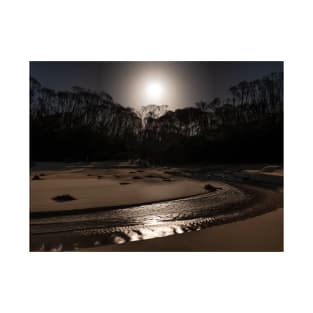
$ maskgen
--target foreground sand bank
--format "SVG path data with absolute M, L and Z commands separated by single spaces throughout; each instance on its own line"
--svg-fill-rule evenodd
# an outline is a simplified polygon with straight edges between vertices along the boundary
M 56 169 L 56 166 L 51 169 L 33 171 L 30 182 L 30 212 L 57 211 L 83 209 L 101 207 L 105 207 L 155 202 L 179 198 L 204 193 L 205 182 L 184 177 L 173 174 L 172 170 L 149 168 L 82 168 L 66 169 L 62 168 Z M 71 195 L 75 200 L 63 202 L 58 202 L 52 199 L 62 195 Z M 32 180 L 36 176 L 40 178 L 37 180 Z
M 166 237 L 140 241 L 131 242 L 120 245 L 110 245 L 81 250 L 79 251 L 122 251 L 120 252 L 135 251 L 141 252 L 150 251 L 233 251 L 267 251 L 271 252 L 278 251 L 283 251 L 283 209 L 280 208 L 269 213 L 242 221 L 212 227 L 199 231 Z
M 178 168 L 158 167 L 144 168 L 131 166 L 130 164 L 111 164 L 107 166 L 103 164 L 74 165 L 40 164 L 36 168 L 32 168 L 30 180 L 31 212 L 35 219 L 31 221 L 33 233 L 32 242 L 34 250 L 41 250 L 42 245 L 47 251 L 55 251 L 55 247 L 61 247 L 60 250 L 95 251 L 283 251 L 283 209 L 274 209 L 283 207 L 283 188 L 280 184 L 267 187 L 262 185 L 258 186 L 258 177 L 265 171 L 257 169 L 250 170 L 234 169 L 221 170 L 217 168 L 211 171 L 204 168 Z M 159 202 L 165 200 L 181 198 L 196 194 L 202 194 L 207 191 L 203 187 L 208 183 L 216 187 L 218 191 L 211 194 L 213 202 L 199 202 L 199 210 L 207 209 L 207 205 L 214 206 L 214 199 L 232 201 L 233 193 L 229 188 L 235 187 L 238 181 L 239 190 L 244 189 L 253 209 L 262 213 L 271 210 L 276 210 L 269 213 L 242 221 L 191 232 L 179 231 L 174 227 L 171 233 L 184 233 L 180 235 L 174 235 L 160 238 L 152 239 L 145 235 L 148 225 L 163 216 L 166 223 L 173 215 L 183 215 L 185 219 L 193 218 L 195 213 L 191 209 L 194 204 L 190 203 L 186 212 L 182 212 L 183 206 L 173 213 L 168 207 L 163 213 L 161 204 L 143 215 L 139 208 L 137 216 L 133 210 L 128 217 L 127 210 L 123 210 L 115 216 L 107 208 L 113 206 L 119 206 L 143 203 Z M 81 229 L 87 229 L 86 233 L 98 234 L 89 230 L 94 228 L 98 231 L 100 223 L 105 230 L 113 225 L 124 225 L 126 220 L 132 225 L 139 225 L 139 233 L 128 228 L 119 230 L 126 236 L 124 241 L 146 239 L 119 245 L 110 245 L 102 246 L 105 242 L 102 234 L 95 238 L 89 234 L 86 238 L 72 235 L 71 241 L 67 235 L 61 236 L 58 231 Z M 104 220 L 93 220 L 88 217 L 86 222 L 82 216 L 61 216 L 68 210 L 70 215 L 72 210 L 89 210 L 93 208 L 101 209 L 111 224 L 106 225 Z M 59 224 L 54 220 L 40 220 L 40 214 L 58 214 Z M 64 202 L 55 201 L 55 196 L 69 195 L 75 198 Z M 236 174 L 249 172 L 249 177 L 243 180 L 236 180 Z M 279 170 L 272 175 L 265 172 L 270 178 L 276 176 L 283 179 L 283 172 Z M 111 239 L 106 243 L 115 242 L 115 234 Z M 153 237 L 160 237 L 157 230 Z M 138 239 L 138 236 L 146 237 Z M 56 230 L 55 235 L 51 235 Z M 122 235 L 118 233 L 116 237 Z

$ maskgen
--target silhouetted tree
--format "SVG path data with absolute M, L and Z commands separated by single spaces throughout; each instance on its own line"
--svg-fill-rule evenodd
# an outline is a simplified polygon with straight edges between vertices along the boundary
M 74 87 L 69 91 L 55 91 L 44 87 L 33 77 L 30 82 L 30 106 L 31 160 L 80 160 L 125 159 L 138 157 L 151 159 L 156 162 L 219 161 L 250 161 L 283 160 L 283 73 L 273 73 L 260 79 L 249 82 L 243 81 L 230 88 L 231 97 L 223 99 L 215 98 L 210 101 L 199 101 L 192 107 L 167 112 L 160 116 L 154 114 L 146 115 L 144 124 L 139 116 L 130 108 L 126 108 L 115 102 L 111 96 L 104 92 L 96 92 L 80 87 Z

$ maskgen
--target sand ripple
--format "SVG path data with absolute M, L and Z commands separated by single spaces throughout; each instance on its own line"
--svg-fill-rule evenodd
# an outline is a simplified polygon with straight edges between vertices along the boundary
M 255 196 L 248 190 L 243 190 L 224 183 L 221 189 L 215 192 L 177 200 L 153 204 L 115 210 L 96 212 L 88 214 L 69 215 L 46 218 L 39 218 L 31 220 L 31 250 L 42 251 L 50 251 L 77 250 L 81 247 L 88 247 L 106 244 L 122 244 L 129 241 L 142 240 L 173 235 L 193 231 L 198 231 L 203 228 L 249 217 L 270 209 L 266 206 L 248 206 Z

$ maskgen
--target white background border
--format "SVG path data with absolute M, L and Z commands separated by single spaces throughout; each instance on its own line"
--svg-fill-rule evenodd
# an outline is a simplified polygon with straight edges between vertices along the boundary
M 197 1 L 111 1 L 54 1 L 2 1 L 0 6 L 1 56 L 1 194 L 1 312 L 143 312 L 195 312 L 202 311 L 225 312 L 313 312 L 310 297 L 312 293 L 312 193 L 312 63 L 312 11 L 308 1 Z M 29 91 L 29 60 L 200 60 L 285 61 L 285 252 L 281 253 L 36 253 L 29 253 L 29 204 L 29 133 L 28 129 Z

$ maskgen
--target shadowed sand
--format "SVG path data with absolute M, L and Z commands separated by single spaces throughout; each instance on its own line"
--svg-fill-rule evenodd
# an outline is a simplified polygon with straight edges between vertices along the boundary
M 110 245 L 79 250 L 82 251 L 121 251 L 121 252 L 134 251 L 142 252 L 147 251 L 212 251 L 219 251 L 223 252 L 228 251 L 274 251 L 283 251 L 283 209 L 281 208 L 269 213 L 242 221 L 212 227 L 197 231 L 167 237 L 131 242 L 120 245 Z

